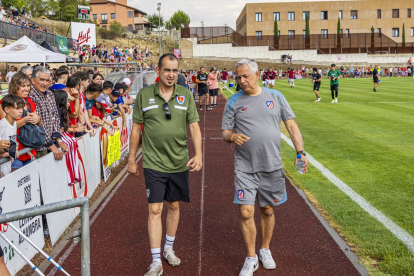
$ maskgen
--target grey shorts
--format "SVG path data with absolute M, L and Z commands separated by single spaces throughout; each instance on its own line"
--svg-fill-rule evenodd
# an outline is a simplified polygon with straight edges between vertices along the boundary
M 246 173 L 241 171 L 235 170 L 235 194 L 234 203 L 242 205 L 254 205 L 257 197 L 257 203 L 259 207 L 272 206 L 276 206 L 285 202 L 287 198 L 285 183 L 285 178 L 283 168 L 272 172 Z

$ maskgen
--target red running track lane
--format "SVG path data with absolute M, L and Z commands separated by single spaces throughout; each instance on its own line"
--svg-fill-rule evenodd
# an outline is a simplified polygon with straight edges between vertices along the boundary
M 221 120 L 225 99 L 220 97 L 219 102 L 220 106 L 212 111 L 200 111 L 200 125 L 204 140 L 204 171 L 190 174 L 191 188 L 191 204 L 181 203 L 181 217 L 174 247 L 175 252 L 182 260 L 180 267 L 171 267 L 164 260 L 164 275 L 188 276 L 199 275 L 211 276 L 238 275 L 245 258 L 245 252 L 238 222 L 238 206 L 232 203 L 234 198 L 233 174 L 234 168 L 234 146 L 221 141 Z M 136 177 L 129 175 L 91 227 L 91 267 L 92 275 L 144 275 L 151 262 L 150 246 L 147 231 L 147 221 L 148 211 L 143 173 Z M 360 275 L 292 185 L 287 180 L 288 201 L 275 209 L 276 225 L 271 245 L 271 249 L 277 265 L 276 270 L 266 270 L 262 267 L 253 275 Z M 71 275 L 81 275 L 80 246 L 78 245 L 62 265 Z M 189 140 L 190 156 L 194 153 L 191 139 Z M 164 230 L 162 235 L 165 236 L 165 225 L 166 209 L 163 213 Z M 259 213 L 256 208 L 256 221 L 258 226 Z M 260 246 L 260 237 L 258 233 L 257 252 Z M 204 188 L 202 185 L 204 173 Z M 64 275 L 59 272 L 54 275 Z M 68 244 L 61 256 L 69 246 Z

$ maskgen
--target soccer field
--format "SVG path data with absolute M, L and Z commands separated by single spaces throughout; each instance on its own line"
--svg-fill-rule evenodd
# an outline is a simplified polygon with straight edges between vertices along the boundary
M 372 79 L 340 79 L 338 103 L 332 104 L 328 80 L 323 79 L 320 91 L 321 102 L 316 103 L 311 80 L 295 80 L 296 88 L 290 88 L 286 79 L 276 81 L 275 88 L 283 93 L 296 115 L 296 120 L 303 136 L 306 151 L 324 166 L 387 217 L 414 237 L 414 177 L 411 153 L 414 138 L 414 78 L 384 78 L 374 94 Z M 367 267 L 372 275 L 414 275 L 414 254 L 399 240 L 377 220 L 367 213 L 312 166 L 308 174 L 301 175 L 297 173 L 293 164 L 295 152 L 287 143 L 282 143 L 282 153 L 285 169 L 290 179 L 306 192 L 308 196 L 334 228 L 341 234 Z M 232 94 L 227 92 L 227 97 Z

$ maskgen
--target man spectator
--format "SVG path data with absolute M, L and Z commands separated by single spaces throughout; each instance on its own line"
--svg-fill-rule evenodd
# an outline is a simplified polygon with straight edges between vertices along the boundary
M 32 78 L 33 68 L 31 66 L 27 65 L 23 66 L 22 66 L 20 70 L 20 71 L 28 76 L 30 77 L 28 78 Z
M 208 84 L 210 99 L 211 106 L 219 107 L 218 106 L 217 102 L 218 90 L 218 76 L 217 71 L 215 67 L 212 67 L 208 76 L 209 86 Z
M 228 73 L 225 67 L 224 70 L 223 70 L 221 75 L 223 86 L 223 90 L 227 88 L 226 86 L 228 78 Z
M 19 12 L 18 12 L 17 8 L 14 8 L 12 12 L 12 13 L 13 18 L 17 18 L 15 17 L 19 16 Z
M 209 105 L 209 93 L 207 83 L 207 75 L 205 72 L 205 68 L 201 66 L 199 74 L 197 75 L 198 93 L 199 97 L 199 101 L 200 109 L 198 110 L 203 110 L 202 104 L 202 100 L 204 94 L 205 96 L 206 110 L 212 110 L 210 106 Z
M 376 89 L 379 84 L 379 79 L 380 81 L 378 70 L 378 65 L 375 65 L 375 67 L 373 71 L 373 78 L 374 86 L 373 91 L 376 92 L 378 91 Z
M 68 149 L 61 139 L 60 126 L 60 121 L 55 98 L 52 91 L 49 89 L 50 85 L 50 71 L 42 66 L 38 66 L 33 70 L 32 83 L 32 88 L 30 92 L 30 97 L 37 105 L 36 112 L 41 118 L 43 127 L 46 133 L 46 144 L 37 150 L 37 158 L 40 158 L 46 155 L 49 151 L 53 152 L 55 160 L 59 161 L 63 159 L 63 155 L 67 153 Z M 58 150 L 57 144 L 60 148 Z
M 4 21 L 5 18 L 3 17 L 7 14 L 6 13 L 3 8 L 4 7 L 0 6 L 0 21 Z
M 77 126 L 79 121 L 78 119 L 80 110 L 80 98 L 79 94 L 80 84 L 81 82 L 79 78 L 73 77 L 69 77 L 66 84 L 65 88 L 61 89 L 67 92 L 69 96 L 73 97 L 74 99 L 70 104 L 69 111 L 70 109 L 70 114 L 69 114 L 71 122 L 69 123 L 72 125 Z
M 57 80 L 55 84 L 51 86 L 51 91 L 59 89 L 61 90 L 65 88 L 69 76 L 69 72 L 66 70 L 62 68 L 59 68 L 56 72 Z
M 202 167 L 202 138 L 198 122 L 199 118 L 194 100 L 189 90 L 176 84 L 179 64 L 174 54 L 164 54 L 159 60 L 157 71 L 159 78 L 159 82 L 140 91 L 136 99 L 133 116 L 133 126 L 130 139 L 130 150 L 128 162 L 128 171 L 136 176 L 138 169 L 135 159 L 141 134 L 141 124 L 145 125 L 142 142 L 143 164 L 149 212 L 148 227 L 152 259 L 152 264 L 145 276 L 152 276 L 161 275 L 163 271 L 160 252 L 171 266 L 177 266 L 181 264 L 181 260 L 176 256 L 173 248 L 180 216 L 180 211 L 179 207 L 180 201 L 190 203 L 189 182 L 189 171 L 199 171 Z M 161 215 L 164 201 L 166 201 L 168 209 L 166 229 L 166 242 L 161 252 L 162 228 L 162 220 Z M 196 155 L 189 161 L 187 141 L 187 125 L 190 131 Z
M 79 120 L 80 124 L 84 125 L 85 123 L 88 128 L 88 132 L 90 132 L 90 135 L 93 136 L 96 134 L 96 129 L 94 129 L 89 119 L 88 113 L 86 109 L 85 99 L 85 95 L 84 94 L 86 90 L 89 85 L 90 81 L 89 77 L 87 73 L 82 71 L 78 71 L 72 76 L 81 80 L 80 89 L 79 88 L 80 103 L 80 107 Z
M 275 224 L 274 207 L 284 203 L 287 199 L 284 174 L 280 148 L 281 140 L 280 124 L 282 119 L 297 151 L 296 156 L 300 154 L 305 164 L 302 172 L 307 173 L 308 162 L 305 156 L 301 134 L 297 125 L 294 120 L 295 116 L 284 96 L 278 91 L 260 87 L 259 82 L 260 75 L 257 63 L 249 59 L 243 59 L 236 64 L 236 77 L 244 91 L 234 95 L 227 101 L 222 118 L 222 135 L 224 140 L 229 143 L 235 143 L 235 192 L 234 203 L 239 205 L 240 215 L 240 226 L 247 254 L 244 265 L 239 276 L 252 276 L 254 271 L 258 268 L 260 259 L 265 269 L 275 269 L 276 265 L 270 250 L 270 244 Z M 260 249 L 259 258 L 256 254 L 256 226 L 254 218 L 255 202 L 259 205 L 261 215 L 260 222 L 262 230 L 262 243 Z M 299 160 L 295 158 L 295 164 Z
M 24 5 L 21 9 L 21 16 L 24 17 L 25 17 L 26 11 L 26 9 Z
M 11 66 L 10 69 L 10 70 L 6 75 L 6 80 L 9 84 L 12 78 L 17 72 L 17 70 L 15 66 Z

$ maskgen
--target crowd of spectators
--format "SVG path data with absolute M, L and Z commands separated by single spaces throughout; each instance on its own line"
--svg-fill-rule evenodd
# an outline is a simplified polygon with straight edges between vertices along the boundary
M 0 157 L 11 157 L 12 161 L 0 166 L 1 175 L 5 175 L 26 165 L 34 158 L 40 158 L 51 151 L 57 161 L 73 157 L 76 153 L 77 147 L 77 138 L 87 134 L 93 136 L 97 134 L 97 128 L 102 127 L 105 131 L 105 138 L 118 130 L 118 126 L 112 124 L 113 118 L 122 117 L 124 124 L 126 119 L 125 114 L 131 113 L 133 101 L 128 95 L 132 83 L 130 79 L 126 78 L 120 83 L 113 84 L 109 81 L 104 81 L 104 77 L 99 73 L 95 73 L 91 70 L 85 71 L 79 70 L 73 73 L 64 65 L 54 70 L 50 70 L 46 67 L 38 65 L 33 68 L 29 66 L 24 66 L 10 78 L 9 93 L 1 99 L 0 112 Z M 39 126 L 45 133 L 45 143 L 26 154 L 19 156 L 18 151 L 30 146 L 22 144 L 19 140 L 19 130 L 27 124 Z M 67 180 L 70 185 L 80 180 L 75 177 Z M 68 166 L 68 179 L 69 172 L 74 170 Z
M 26 20 L 27 16 L 26 8 L 22 7 L 20 11 L 17 8 L 13 7 L 6 9 L 0 6 L 0 21 L 2 22 L 9 23 L 13 25 L 34 30 L 42 31 L 47 33 L 47 29 L 42 26 L 41 25 L 27 19 Z

